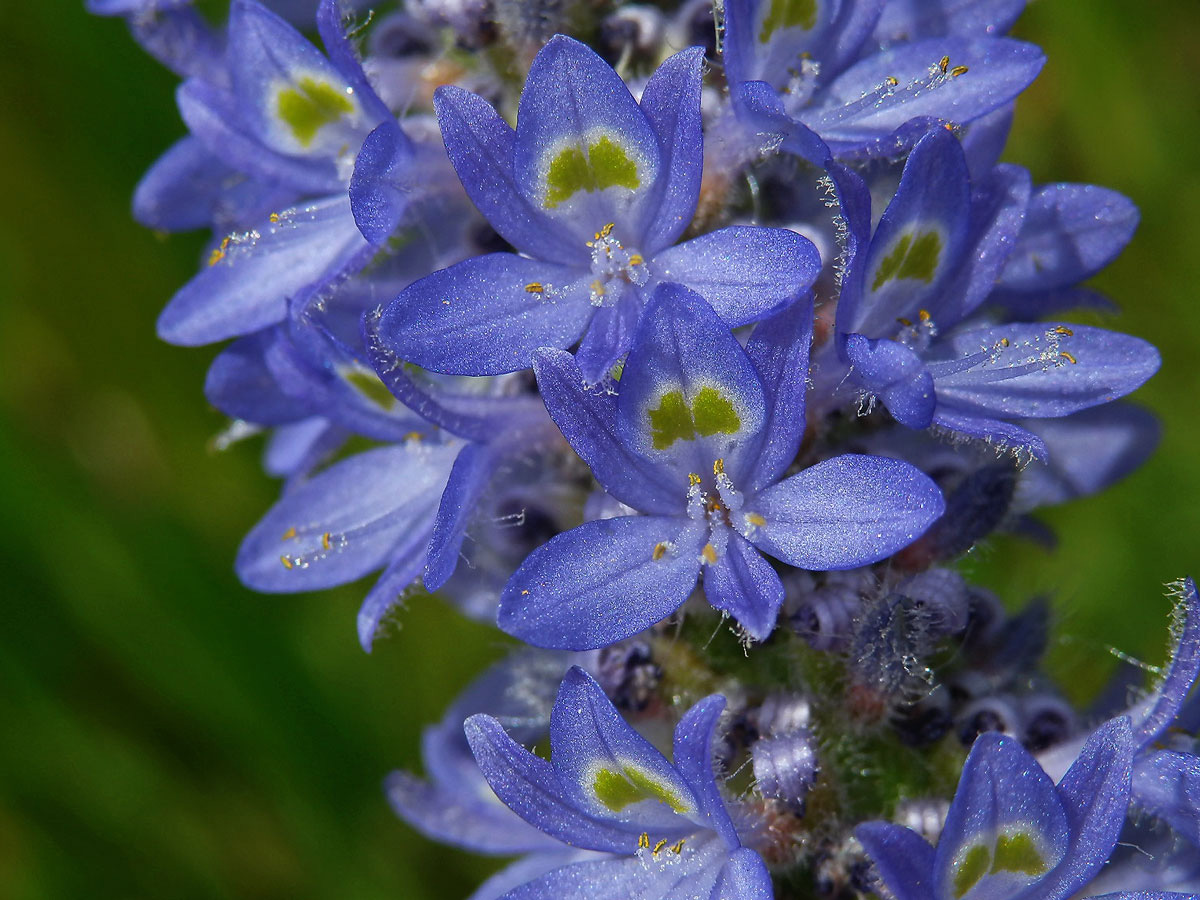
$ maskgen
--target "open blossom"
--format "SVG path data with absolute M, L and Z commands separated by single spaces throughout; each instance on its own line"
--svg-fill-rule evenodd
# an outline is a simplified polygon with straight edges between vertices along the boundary
M 483 883 L 471 900 L 756 900 L 877 895 L 895 900 L 1177 900 L 1200 893 L 1200 604 L 1193 581 L 1177 582 L 1171 658 L 1145 691 L 1123 678 L 1089 710 L 1077 709 L 1040 664 L 1054 624 L 1044 599 L 1011 608 L 957 563 L 999 532 L 1054 543 L 1038 510 L 1099 492 L 1139 467 L 1159 439 L 1156 419 L 1123 399 L 1158 371 L 1159 352 L 1140 338 L 1064 319 L 1073 308 L 1112 305 L 1085 283 L 1121 252 L 1139 221 L 1132 201 L 1094 184 L 1034 184 L 1027 170 L 1000 160 L 1016 99 L 1045 63 L 1039 48 L 1007 36 L 1024 0 L 734 0 L 660 5 L 412 0 L 388 15 L 350 22 L 350 4 L 321 0 L 314 19 L 324 52 L 300 33 L 311 22 L 299 0 L 233 0 L 227 22 L 215 27 L 186 0 L 88 0 L 94 13 L 125 17 L 137 42 L 183 77 L 178 104 L 189 133 L 150 167 L 133 200 L 137 219 L 162 231 L 211 228 L 213 242 L 158 321 L 162 338 L 186 346 L 232 339 L 210 366 L 204 396 L 232 420 L 220 443 L 266 432 L 266 470 L 284 480 L 280 498 L 244 537 L 234 565 L 243 583 L 265 593 L 319 590 L 373 575 L 355 624 L 368 651 L 417 588 L 529 645 L 484 672 L 422 737 L 423 773 L 393 772 L 385 789 L 397 815 L 426 836 L 479 853 L 520 857 Z

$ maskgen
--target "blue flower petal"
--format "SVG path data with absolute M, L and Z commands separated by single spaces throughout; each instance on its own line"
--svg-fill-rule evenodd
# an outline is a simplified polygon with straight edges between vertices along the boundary
M 638 228 L 640 200 L 650 194 L 663 171 L 658 137 L 623 81 L 592 49 L 566 36 L 556 35 L 541 49 L 533 63 L 520 99 L 513 170 L 524 197 L 584 246 L 593 234 L 613 222 L 621 239 L 636 246 L 644 236 Z
M 704 589 L 707 600 L 715 608 L 733 616 L 753 639 L 760 641 L 765 640 L 774 628 L 777 616 L 784 599 L 783 585 L 774 569 L 755 548 L 739 535 L 732 534 L 723 553 L 716 563 L 708 564 L 704 573 Z
M 779 309 L 811 287 L 822 269 L 819 254 L 809 240 L 789 230 L 747 226 L 733 226 L 705 234 L 659 253 L 650 261 L 650 269 L 657 282 L 676 282 L 700 294 L 729 326 L 739 326 L 754 321 Z
M 645 512 L 655 514 L 683 514 L 686 503 L 686 487 L 672 484 L 671 470 L 646 459 L 628 449 L 616 433 L 617 409 L 615 399 L 600 388 L 589 388 L 573 358 L 564 351 L 540 350 L 533 360 L 540 393 L 553 419 L 578 455 L 587 463 L 604 489 L 624 503 Z
M 868 339 L 856 333 L 845 336 L 845 354 L 852 367 L 852 376 L 865 390 L 878 397 L 897 421 L 910 428 L 925 428 L 931 424 L 936 403 L 933 378 L 916 352 L 904 345 L 890 339 Z
M 926 900 L 933 895 L 932 875 L 934 866 L 934 850 L 925 840 L 909 829 L 895 824 L 883 822 L 868 822 L 858 826 L 854 832 L 874 864 L 883 882 L 897 900 Z
M 512 577 L 501 596 L 498 620 L 501 629 L 535 646 L 566 649 L 594 649 L 636 634 L 667 616 L 685 602 L 695 585 L 701 565 L 701 549 L 707 537 L 707 527 L 682 516 L 629 516 L 588 522 L 558 536 L 531 554 Z
M 673 755 L 677 769 L 690 785 L 700 801 L 702 817 L 698 823 L 716 833 L 730 850 L 736 849 L 741 843 L 717 785 L 713 765 L 713 747 L 718 721 L 725 707 L 725 698 L 720 695 L 711 695 L 700 700 L 683 715 L 675 729 L 673 739 Z
M 433 273 L 409 286 L 386 307 L 377 327 L 380 338 L 396 356 L 437 372 L 466 375 L 490 375 L 516 371 L 531 367 L 534 350 L 541 347 L 565 348 L 578 339 L 595 311 L 589 300 L 588 278 L 579 281 L 579 271 L 504 252 L 472 258 Z
M 791 565 L 810 570 L 846 569 L 877 561 L 908 545 L 923 533 L 945 510 L 941 493 L 929 478 L 908 463 L 871 456 L 846 454 L 820 463 L 764 490 L 746 506 L 765 521 L 746 537 L 763 551 Z
M 279 213 L 250 231 L 229 236 L 214 247 L 204 269 L 175 294 L 158 319 L 158 335 L 178 345 L 195 346 L 253 332 L 282 321 L 287 313 L 289 299 L 363 266 L 373 251 L 354 223 L 347 197 L 343 194 Z

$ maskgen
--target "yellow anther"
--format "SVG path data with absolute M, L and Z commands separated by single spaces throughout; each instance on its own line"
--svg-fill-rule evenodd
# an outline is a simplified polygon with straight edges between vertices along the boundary
M 717 561 L 717 555 L 715 549 L 711 543 L 706 543 L 702 550 L 702 555 L 705 561 L 711 564 L 715 564 Z
M 545 289 L 543 284 L 539 282 L 531 282 L 525 285 L 525 291 L 530 293 L 539 294 L 544 293 Z
M 279 222 L 281 218 L 279 213 L 272 212 L 269 216 L 269 221 L 274 224 Z
M 660 839 L 655 845 L 652 851 L 652 855 L 656 858 L 658 854 L 668 843 L 666 839 Z
M 523 589 L 521 592 L 522 596 L 530 595 L 530 591 L 527 589 Z
M 225 257 L 227 248 L 229 247 L 230 241 L 230 237 L 224 237 L 217 248 L 213 249 L 208 260 L 208 266 L 215 266 L 219 261 Z
M 331 549 L 332 541 L 330 532 L 326 532 L 322 534 L 321 541 L 322 545 L 325 550 Z
M 689 482 L 689 486 L 696 486 L 701 484 L 702 480 L 700 476 L 696 473 L 689 473 L 688 478 Z
M 285 555 L 280 557 L 280 560 L 285 569 L 290 570 L 294 568 L 294 564 L 291 559 Z
M 616 224 L 610 222 L 604 226 L 596 236 L 597 239 L 606 238 L 610 235 Z
M 958 77 L 969 72 L 969 67 L 965 65 L 960 65 L 954 67 L 950 72 L 951 77 Z
M 652 560 L 657 561 L 661 560 L 667 552 L 668 546 L 666 542 L 658 542 L 655 546 L 652 552 Z
M 424 436 L 420 431 L 411 431 L 406 433 L 403 437 L 404 440 L 421 441 Z
M 636 266 L 644 264 L 644 258 L 639 254 L 632 254 L 629 259 L 629 265 Z
M 1065 351 L 1061 351 L 1060 356 L 1065 359 L 1072 364 L 1077 364 L 1077 359 L 1069 352 Z
M 1011 344 L 1010 340 L 1006 337 L 1000 339 L 999 345 L 1004 348 L 1008 348 Z
M 888 86 L 894 87 L 898 85 L 898 79 L 893 76 L 887 76 L 885 81 Z
M 947 72 L 949 65 L 949 56 L 943 56 L 938 63 L 938 67 L 941 73 L 945 74 Z
M 647 832 L 643 832 L 638 839 L 638 845 L 639 849 L 648 849 L 650 845 L 649 836 Z
M 900 324 L 906 327 L 910 327 L 914 324 L 911 320 L 905 317 L 899 317 L 897 320 Z
M 1060 325 L 1053 329 L 1054 333 L 1061 335 L 1069 336 L 1073 336 L 1073 330 L 1066 326 Z
M 680 854 L 685 844 L 685 839 L 681 839 L 671 846 L 671 851 L 677 855 Z
M 723 474 L 725 470 L 724 460 L 723 458 L 719 458 L 713 461 L 713 472 L 714 476 Z
M 923 323 L 928 323 L 931 319 L 931 315 L 928 311 L 924 309 L 920 309 L 918 312 L 918 316 L 919 320 Z
M 595 280 L 590 284 L 591 291 L 601 298 L 606 295 L 606 286 L 599 280 Z
M 296 528 L 293 526 L 288 529 L 282 536 L 281 540 L 286 541 L 293 539 L 297 536 L 298 533 Z
M 747 513 L 745 516 L 745 520 L 750 524 L 756 526 L 761 527 L 766 525 L 766 518 L 757 513 Z

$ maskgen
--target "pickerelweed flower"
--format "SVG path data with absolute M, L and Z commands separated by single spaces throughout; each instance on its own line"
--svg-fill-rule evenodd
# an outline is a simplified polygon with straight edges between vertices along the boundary
M 245 536 L 234 565 L 243 583 L 263 592 L 301 592 L 378 574 L 357 615 L 358 638 L 369 651 L 419 588 L 529 644 L 479 676 L 422 739 L 424 774 L 393 772 L 385 790 L 398 816 L 428 837 L 480 853 L 519 857 L 480 886 L 471 900 L 850 900 L 872 893 L 890 900 L 1178 899 L 1200 894 L 1200 603 L 1192 580 L 1177 583 L 1172 649 L 1159 681 L 1144 690 L 1124 674 L 1087 710 L 1074 706 L 1040 664 L 1054 631 L 1046 599 L 1009 607 L 956 564 L 995 533 L 1054 543 L 1037 511 L 1102 491 L 1140 466 L 1159 440 L 1157 420 L 1123 399 L 1158 370 L 1158 351 L 1137 337 L 1062 320 L 1073 308 L 1113 306 L 1084 283 L 1120 254 L 1139 221 L 1129 199 L 1093 184 L 1034 184 L 1024 168 L 1000 161 L 1016 98 L 1043 68 L 1039 48 L 1007 37 L 1024 0 L 746 0 L 592 4 L 569 0 L 411 0 L 358 23 L 338 0 L 233 0 L 227 23 L 214 25 L 187 0 L 89 0 L 94 13 L 125 17 L 137 41 L 184 79 L 177 100 L 190 133 L 155 163 L 135 192 L 134 216 L 163 232 L 208 227 L 214 235 L 195 276 L 165 307 L 159 334 L 180 345 L 235 339 L 215 356 L 204 395 L 232 420 L 218 445 L 264 432 L 266 470 L 284 480 L 281 498 Z M 300 34 L 314 17 L 324 54 Z

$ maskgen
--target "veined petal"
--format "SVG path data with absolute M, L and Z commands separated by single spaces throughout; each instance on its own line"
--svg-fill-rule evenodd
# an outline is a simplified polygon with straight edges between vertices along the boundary
M 412 443 L 376 449 L 347 458 L 285 495 L 250 532 L 239 550 L 236 567 L 241 580 L 258 591 L 287 592 L 311 590 L 346 583 L 384 565 L 399 542 L 431 518 L 461 444 Z
M 557 536 L 530 555 L 509 581 L 501 597 L 497 622 L 502 630 L 536 646 L 580 650 L 601 647 L 637 633 L 666 617 L 685 601 L 696 584 L 707 527 L 682 516 L 628 516 L 589 522 Z
M 597 900 L 601 898 L 618 898 L 628 900 L 734 900 L 724 897 L 714 898 L 712 892 L 730 856 L 721 841 L 711 839 L 696 843 L 685 841 L 677 854 L 672 846 L 664 848 L 656 855 L 645 850 L 637 856 L 576 864 L 557 869 L 504 895 L 500 900 Z M 751 900 L 759 900 L 759 895 L 750 894 Z
M 1069 847 L 1062 863 L 1039 886 L 1041 896 L 1047 898 L 1065 898 L 1084 886 L 1100 871 L 1112 852 L 1125 821 L 1129 803 L 1132 768 L 1136 746 L 1128 719 L 1120 717 L 1104 724 L 1093 733 L 1058 786 L 1071 831 Z
M 843 73 L 819 96 L 816 107 L 805 111 L 800 118 L 829 144 L 836 155 L 876 150 L 894 153 L 898 149 L 895 135 L 912 120 L 965 124 L 1011 101 L 1033 81 L 1045 62 L 1045 56 L 1036 46 L 1006 38 L 979 38 L 939 37 L 903 44 L 867 57 Z M 948 57 L 947 70 L 941 72 L 941 60 Z M 924 127 L 909 138 L 914 140 L 924 131 Z
M 736 327 L 756 320 L 779 309 L 811 287 L 821 269 L 820 257 L 811 241 L 790 230 L 748 226 L 733 226 L 703 235 L 659 253 L 649 264 L 653 278 L 659 283 L 676 282 L 700 294 L 729 326 Z
M 934 849 L 923 839 L 910 829 L 888 822 L 868 822 L 858 826 L 854 833 L 874 864 L 888 890 L 899 900 L 925 900 L 933 894 Z
M 278 339 L 275 329 L 241 338 L 225 349 L 215 358 L 207 373 L 204 389 L 206 399 L 215 407 L 231 417 L 263 425 L 280 425 L 298 421 L 312 414 L 312 407 L 283 392 L 264 360 L 265 349 Z
M 759 375 L 765 391 L 767 419 L 758 439 L 758 452 L 744 490 L 752 493 L 777 480 L 796 457 L 806 425 L 806 398 L 813 325 L 813 304 L 810 296 L 806 296 L 756 325 L 746 346 L 746 352 Z
M 351 81 L 284 20 L 253 0 L 234 0 L 230 8 L 228 59 L 232 76 L 233 94 L 237 98 L 241 121 L 267 147 L 288 155 L 335 159 L 346 145 L 356 151 L 366 133 L 375 126 Z
M 560 264 L 588 265 L 590 257 L 585 241 L 576 239 L 549 220 L 542 209 L 523 195 L 515 180 L 513 169 L 516 135 L 485 100 L 456 86 L 442 86 L 435 92 L 434 103 L 442 136 L 450 159 L 469 197 L 502 237 L 524 254 Z
M 256 228 L 225 237 L 213 248 L 204 269 L 175 294 L 158 319 L 158 335 L 178 345 L 195 346 L 253 332 L 282 321 L 287 313 L 287 300 L 364 265 L 372 251 L 354 223 L 348 198 L 342 194 L 276 214 Z
M 349 188 L 349 199 L 355 220 L 362 234 L 375 246 L 383 246 L 401 222 L 408 208 L 411 192 L 409 169 L 413 161 L 413 149 L 411 143 L 395 121 L 389 118 L 376 127 L 364 140 L 356 158 Z
M 369 654 L 381 625 L 389 613 L 399 605 L 401 595 L 419 576 L 427 562 L 429 538 L 433 525 L 431 512 L 427 512 L 426 516 L 401 536 L 402 543 L 396 546 L 391 553 L 392 560 L 364 599 L 358 612 L 356 625 L 361 646 Z
M 470 443 L 457 455 L 441 498 L 430 543 L 429 560 L 425 570 L 424 585 L 431 592 L 438 590 L 454 572 L 469 522 L 476 512 L 479 499 L 495 470 L 496 460 L 490 447 L 480 443 Z
M 929 478 L 908 463 L 871 456 L 846 454 L 822 462 L 768 488 L 746 505 L 764 521 L 748 538 L 761 550 L 791 565 L 810 570 L 848 569 L 882 559 L 917 539 L 945 509 L 940 491 Z
M 575 353 L 575 358 L 581 372 L 589 385 L 604 381 L 620 358 L 628 352 L 644 303 L 640 290 L 632 285 L 616 281 L 606 287 L 605 305 L 597 309 Z
M 1136 805 L 1168 823 L 1173 830 L 1196 845 L 1200 845 L 1200 758 L 1193 754 L 1162 750 L 1147 754 L 1135 761 L 1132 779 L 1132 798 Z
M 1042 880 L 1062 862 L 1069 865 L 1070 821 L 1052 781 L 1015 738 L 990 732 L 977 737 L 965 764 L 934 855 L 934 895 L 942 900 L 969 900 L 974 897 L 1012 896 Z M 1066 895 L 1044 894 L 1040 883 L 1035 897 L 1058 898 Z
M 578 338 L 595 311 L 589 300 L 588 279 L 577 270 L 505 253 L 496 253 L 472 258 L 433 273 L 409 286 L 386 307 L 377 327 L 380 338 L 396 356 L 437 372 L 466 375 L 490 375 L 530 368 L 535 350 L 540 347 L 566 348 Z
M 966 242 L 970 208 L 970 183 L 965 158 L 957 139 L 944 129 L 935 128 L 919 141 L 906 162 L 897 192 L 885 210 L 872 237 L 864 265 L 862 292 L 856 303 L 838 309 L 838 330 L 843 333 L 857 333 L 874 338 L 886 337 L 898 331 L 898 319 L 918 320 L 919 312 L 957 270 Z
M 774 569 L 755 548 L 737 533 L 730 535 L 725 551 L 716 562 L 708 565 L 704 571 L 704 590 L 709 603 L 715 608 L 732 615 L 754 640 L 764 641 L 774 629 L 778 612 L 784 600 L 784 588 Z
M 918 429 L 927 427 L 931 424 L 936 402 L 933 379 L 917 353 L 909 347 L 890 339 L 871 340 L 859 334 L 850 334 L 845 337 L 844 351 L 852 367 L 852 377 L 866 390 L 880 399 L 895 419 L 905 426 Z
M 514 162 L 515 179 L 526 199 L 583 244 L 608 223 L 615 223 L 617 232 L 636 245 L 643 237 L 636 229 L 638 201 L 650 192 L 663 169 L 657 134 L 619 76 L 590 47 L 558 34 L 543 47 L 532 64 L 519 105 Z
M 1004 34 L 1011 28 L 1025 7 L 1026 0 L 894 0 L 886 4 L 874 30 L 873 39 L 883 45 L 905 40 L 946 35 L 969 37 L 981 37 Z
M 756 436 L 766 422 L 765 392 L 748 357 L 724 323 L 702 298 L 675 283 L 660 286 L 644 312 L 622 374 L 618 407 L 618 432 L 626 446 L 647 459 L 670 465 L 678 473 L 680 492 L 688 491 L 687 474 L 712 472 L 716 460 L 731 457 L 736 448 Z M 737 483 L 737 471 L 729 472 Z
M 585 810 L 594 818 L 617 823 L 636 831 L 651 831 L 660 839 L 683 836 L 695 830 L 694 820 L 700 816 L 700 805 L 690 786 L 663 755 L 624 721 L 597 683 L 579 667 L 572 667 L 563 679 L 551 717 L 551 762 L 562 788 L 580 810 Z
M 933 415 L 933 424 L 945 429 L 985 441 L 1007 451 L 1022 451 L 1043 462 L 1047 459 L 1048 453 L 1045 443 L 1036 433 L 1013 423 L 996 419 L 975 410 L 957 408 L 948 403 L 939 403 Z
M 774 893 L 772 880 L 764 862 L 760 856 L 748 847 L 741 847 L 733 852 L 721 870 L 710 896 L 710 900 L 772 900 Z
M 588 388 L 572 356 L 564 351 L 539 350 L 534 358 L 534 367 L 541 395 L 552 418 L 576 452 L 589 466 L 604 489 L 622 502 L 641 511 L 654 514 L 683 514 L 686 504 L 686 489 L 673 482 L 671 470 L 648 460 L 628 449 L 617 434 L 617 406 L 614 398 L 597 388 Z
M 713 744 L 718 721 L 725 707 L 725 698 L 720 695 L 711 695 L 699 701 L 687 711 L 676 726 L 673 738 L 673 755 L 677 769 L 690 785 L 700 801 L 702 817 L 696 822 L 717 834 L 729 849 L 734 850 L 741 844 L 719 790 L 713 766 Z
M 703 49 L 694 47 L 675 54 L 662 63 L 647 83 L 641 95 L 640 106 L 658 138 L 662 159 L 662 173 L 647 196 L 641 222 L 636 230 L 642 235 L 641 250 L 648 257 L 671 245 L 691 222 L 698 201 L 703 163 L 703 138 L 700 111 L 700 101 L 703 70 Z
M 1038 418 L 1060 416 L 1120 398 L 1141 386 L 1160 366 L 1158 350 L 1139 338 L 1088 326 L 1015 323 L 960 332 L 937 345 L 938 360 L 926 361 L 934 380 L 939 402 L 981 415 L 997 417 L 1017 416 Z
M 1041 291 L 1067 287 L 1090 277 L 1110 263 L 1131 239 L 1139 221 L 1138 208 L 1126 197 L 1115 191 L 1094 185 L 1061 183 L 1042 186 L 1031 197 L 1023 228 L 1001 277 L 1001 287 L 1019 291 Z
M 531 753 L 508 736 L 500 722 L 488 715 L 476 714 L 467 719 L 464 728 L 470 747 L 488 783 L 499 798 L 523 819 L 540 830 L 574 847 L 630 854 L 637 848 L 638 832 L 594 819 L 581 811 L 564 791 L 550 763 Z

